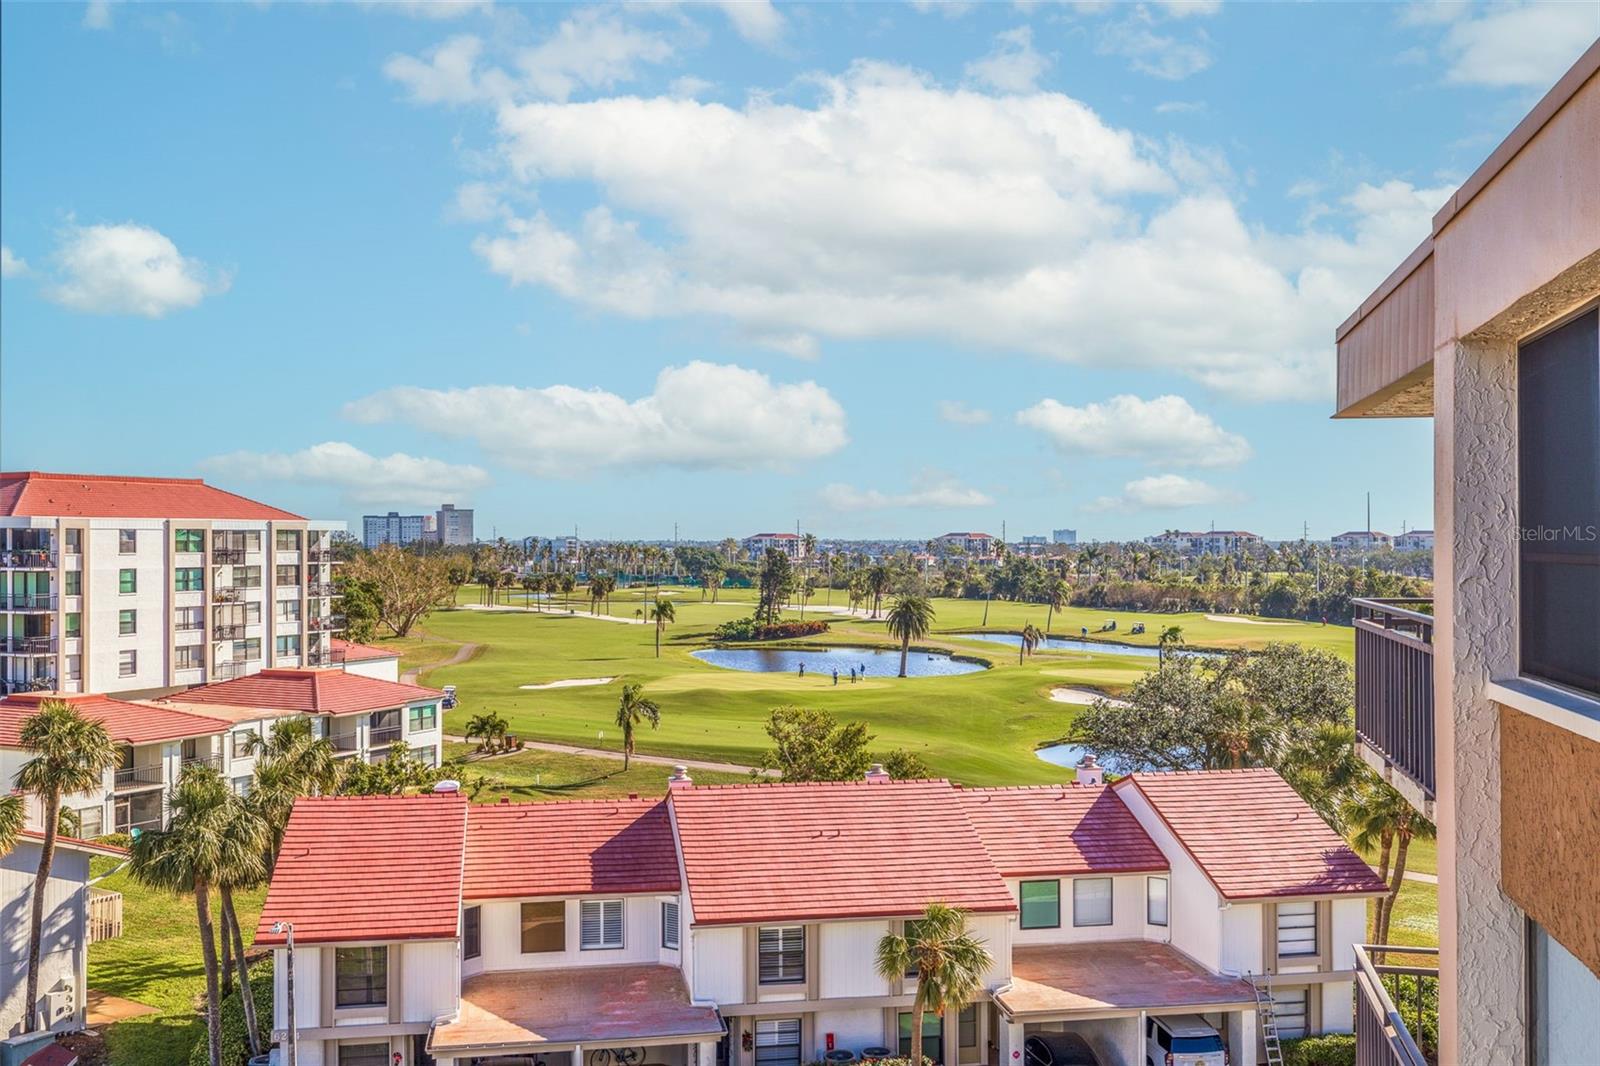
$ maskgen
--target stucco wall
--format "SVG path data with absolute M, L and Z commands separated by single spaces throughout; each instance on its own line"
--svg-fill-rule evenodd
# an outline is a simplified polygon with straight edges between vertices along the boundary
M 1521 1062 L 1526 1052 L 1522 914 L 1500 890 L 1500 828 L 1499 717 L 1484 691 L 1489 680 L 1513 673 L 1516 665 L 1516 427 L 1515 348 L 1510 342 L 1468 340 L 1436 351 L 1435 400 L 1435 615 L 1445 622 L 1434 633 L 1440 850 L 1441 1002 L 1441 1062 Z

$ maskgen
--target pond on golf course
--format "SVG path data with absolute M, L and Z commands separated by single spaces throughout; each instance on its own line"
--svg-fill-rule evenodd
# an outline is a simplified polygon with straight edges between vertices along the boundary
M 1151 658 L 1158 658 L 1160 653 L 1157 647 L 1084 640 L 1073 638 L 1049 637 L 1036 646 L 1040 649 L 1063 650 Z M 1007 645 L 1013 648 L 1021 647 L 1021 636 L 1013 633 L 984 632 L 951 633 L 955 637 Z M 1221 658 L 1223 653 L 1190 650 L 1186 648 L 1180 648 L 1174 653 L 1209 658 Z
M 691 653 L 694 658 L 714 666 L 742 671 L 798 674 L 803 663 L 806 675 L 830 677 L 837 669 L 841 683 L 848 683 L 849 672 L 854 669 L 858 677 L 897 677 L 899 672 L 900 652 L 896 649 L 861 647 L 810 648 L 706 648 Z M 913 650 L 907 659 L 907 674 L 913 677 L 962 675 L 986 669 L 985 665 L 976 661 L 958 660 L 943 652 L 924 652 Z
M 1036 757 L 1054 765 L 1070 768 L 1074 768 L 1089 751 L 1083 746 L 1067 743 L 1060 743 L 1036 749 L 1035 753 Z M 1127 772 L 1126 768 L 1120 767 L 1115 759 L 1097 758 L 1097 762 L 1109 773 L 1120 774 Z

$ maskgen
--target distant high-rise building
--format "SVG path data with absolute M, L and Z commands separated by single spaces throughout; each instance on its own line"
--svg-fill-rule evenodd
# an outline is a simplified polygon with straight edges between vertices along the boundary
M 1059 529 L 1053 530 L 1051 538 L 1054 544 L 1063 545 L 1075 545 L 1077 542 L 1077 531 L 1073 529 L 1064 529 Z
M 384 515 L 363 515 L 363 544 L 369 551 L 386 543 L 402 547 L 430 538 L 428 527 L 432 521 L 432 516 L 422 515 L 403 515 L 392 511 Z
M 436 538 L 439 543 L 446 546 L 462 546 L 474 544 L 473 519 L 473 509 L 461 509 L 452 504 L 444 504 L 436 513 Z

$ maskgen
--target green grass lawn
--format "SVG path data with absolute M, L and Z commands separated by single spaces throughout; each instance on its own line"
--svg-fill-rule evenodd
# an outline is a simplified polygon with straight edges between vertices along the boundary
M 1408 872 L 1426 873 L 1436 875 L 1438 871 L 1437 844 L 1433 839 L 1414 839 L 1408 848 L 1406 868 Z M 1378 849 L 1362 850 L 1361 855 L 1370 863 L 1376 865 L 1379 857 Z M 1394 856 L 1391 852 L 1391 863 Z
M 477 643 L 485 649 L 471 662 L 424 671 L 425 684 L 457 684 L 461 705 L 447 716 L 447 729 L 459 733 L 472 715 L 490 710 L 505 716 L 519 737 L 617 749 L 621 742 L 612 720 L 621 684 L 637 683 L 664 708 L 661 728 L 638 736 L 640 752 L 752 764 L 769 744 L 762 725 L 772 708 L 793 702 L 867 722 L 879 750 L 903 747 L 922 756 L 936 772 L 970 784 L 1041 783 L 1068 779 L 1071 772 L 1037 760 L 1033 749 L 1066 733 L 1076 708 L 1047 699 L 1052 688 L 1063 684 L 1116 692 L 1155 666 L 1153 659 L 1114 654 L 1041 651 L 1019 666 L 1013 649 L 954 636 L 981 627 L 985 608 L 983 601 L 937 599 L 934 634 L 921 644 L 986 660 L 993 668 L 957 677 L 886 679 L 834 686 L 830 677 L 746 673 L 710 666 L 692 658 L 718 624 L 750 610 L 752 590 L 722 590 L 719 603 L 703 602 L 698 589 L 669 589 L 679 617 L 665 632 L 661 657 L 655 658 L 653 628 L 586 618 L 588 602 L 581 589 L 573 599 L 578 616 L 548 611 L 439 611 L 427 618 L 425 646 Z M 1270 640 L 1293 640 L 1351 656 L 1353 644 L 1350 628 L 1296 623 L 1260 625 L 1210 621 L 1199 615 L 1158 615 L 1072 609 L 1057 613 L 1049 629 L 1067 637 L 1116 617 L 1121 640 L 1153 647 L 1162 625 L 1181 625 L 1191 646 L 1259 648 Z M 883 621 L 825 614 L 826 596 L 817 597 L 807 615 L 831 620 L 833 631 L 810 644 L 890 644 Z M 996 601 L 988 605 L 988 629 L 1016 631 L 1029 622 L 1044 626 L 1043 606 Z M 657 592 L 654 588 L 634 587 L 613 594 L 609 614 L 628 618 Z M 616 682 L 592 687 L 528 691 L 522 685 L 589 677 L 614 677 Z M 477 604 L 481 594 L 471 586 L 460 591 L 458 603 Z M 1136 637 L 1126 635 L 1134 621 L 1145 621 L 1149 631 Z M 433 663 L 449 657 L 429 651 Z
M 90 945 L 88 984 L 92 989 L 155 1007 L 159 1013 L 128 1019 L 104 1030 L 111 1061 L 116 1066 L 184 1066 L 193 1043 L 204 1038 L 204 1020 L 195 1008 L 204 992 L 205 980 L 193 899 L 147 888 L 135 882 L 124 871 L 107 878 L 99 887 L 124 893 L 123 936 Z M 235 903 L 246 945 L 251 944 L 266 890 L 235 894 Z M 98 858 L 93 861 L 97 876 L 116 866 L 117 860 Z M 213 918 L 220 917 L 220 905 L 213 901 Z
M 493 802 L 503 797 L 514 801 L 621 798 L 633 793 L 642 796 L 665 795 L 670 769 L 658 764 L 633 763 L 625 772 L 617 760 L 527 750 L 516 753 L 469 761 L 469 773 L 483 775 L 485 786 L 473 797 L 475 802 Z M 694 770 L 692 776 L 697 784 L 747 783 L 751 780 L 748 775 Z M 446 745 L 446 758 L 461 757 L 474 750 L 475 745 L 451 743 Z

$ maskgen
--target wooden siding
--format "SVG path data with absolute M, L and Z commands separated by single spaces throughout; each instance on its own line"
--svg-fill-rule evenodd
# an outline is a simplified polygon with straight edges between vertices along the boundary
M 1413 395 L 1413 387 L 1430 380 L 1434 330 L 1434 268 L 1431 240 L 1419 247 L 1337 332 L 1337 417 L 1431 414 L 1431 393 L 1426 389 L 1426 409 Z M 1407 398 L 1403 404 L 1385 404 L 1403 395 Z
M 1502 705 L 1500 709 L 1501 881 L 1506 894 L 1591 969 L 1600 972 L 1600 852 L 1600 743 Z

